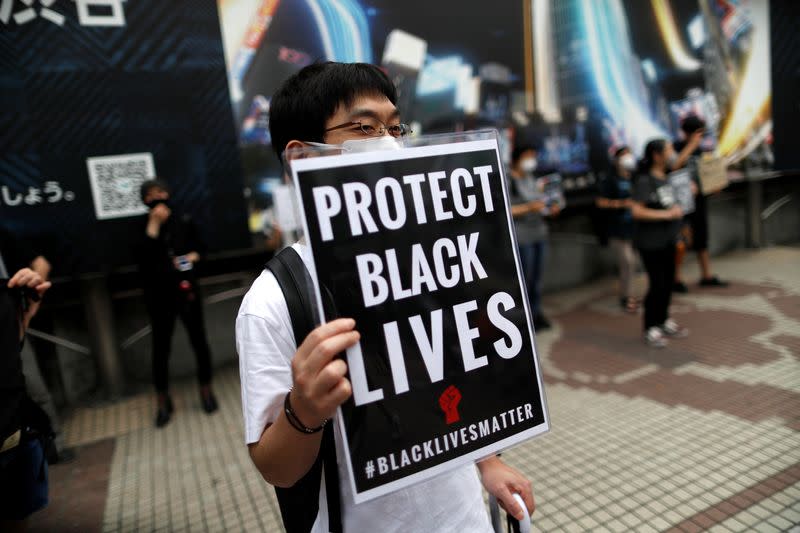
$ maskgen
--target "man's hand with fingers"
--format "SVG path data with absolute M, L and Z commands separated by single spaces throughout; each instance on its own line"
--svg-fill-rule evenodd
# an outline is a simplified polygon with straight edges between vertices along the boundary
M 154 239 L 158 238 L 162 226 L 171 215 L 171 210 L 163 203 L 152 208 L 148 214 L 148 222 L 146 228 L 146 233 L 150 238 Z
M 307 427 L 313 428 L 319 426 L 334 415 L 338 406 L 348 399 L 352 392 L 351 384 L 345 376 L 347 372 L 347 364 L 336 356 L 355 344 L 361 336 L 354 330 L 355 320 L 345 318 L 335 320 L 320 326 L 311 332 L 299 347 L 292 362 L 293 387 L 290 393 L 290 403 L 299 420 Z
M 157 205 L 151 209 L 148 216 L 150 221 L 154 222 L 160 225 L 164 223 L 168 219 L 171 214 L 171 210 L 167 205 L 162 203 Z
M 25 291 L 25 297 L 27 300 L 21 326 L 20 337 L 22 337 L 30 321 L 36 313 L 40 305 L 42 296 L 51 287 L 51 283 L 43 278 L 40 274 L 29 268 L 23 268 L 15 273 L 9 281 L 7 285 L 9 289 L 21 288 Z
M 528 513 L 532 515 L 535 509 L 535 504 L 531 482 L 518 471 L 505 464 L 497 457 L 491 457 L 477 463 L 481 475 L 481 479 L 485 489 L 497 499 L 500 506 L 518 520 L 524 519 L 524 513 L 513 497 L 514 493 L 520 494 L 528 509 Z
M 268 482 L 279 487 L 291 487 L 308 472 L 318 455 L 323 434 L 319 430 L 326 420 L 332 417 L 339 406 L 349 398 L 352 392 L 351 384 L 345 376 L 347 372 L 347 363 L 336 356 L 356 343 L 361 336 L 354 330 L 355 322 L 351 319 L 337 319 L 314 329 L 297 348 L 291 363 L 292 381 L 291 390 L 284 399 L 284 409 L 274 423 L 268 424 L 258 443 L 249 444 L 250 455 L 256 466 Z

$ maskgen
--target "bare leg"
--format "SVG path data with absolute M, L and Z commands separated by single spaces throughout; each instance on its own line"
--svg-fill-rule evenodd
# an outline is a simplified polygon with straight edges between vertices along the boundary
M 682 283 L 681 269 L 686 252 L 686 246 L 683 241 L 679 241 L 676 245 L 675 264 L 675 283 Z
M 710 255 L 707 249 L 697 251 L 697 255 L 698 261 L 701 271 L 701 279 L 709 279 L 712 275 L 710 265 Z

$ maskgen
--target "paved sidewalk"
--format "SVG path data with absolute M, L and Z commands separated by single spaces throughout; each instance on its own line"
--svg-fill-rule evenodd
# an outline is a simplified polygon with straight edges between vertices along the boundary
M 789 531 L 800 523 L 800 248 L 774 248 L 769 250 L 736 252 L 714 261 L 718 274 L 734 283 L 727 289 L 696 289 L 674 299 L 672 315 L 693 330 L 688 339 L 675 340 L 664 350 L 648 349 L 641 340 L 641 318 L 621 312 L 611 279 L 547 297 L 545 303 L 555 327 L 537 337 L 553 430 L 545 436 L 508 451 L 503 457 L 533 479 L 538 507 L 533 519 L 535 531 Z M 106 407 L 80 409 L 65 423 L 67 442 L 80 448 L 77 462 L 51 468 L 51 506 L 32 519 L 32 531 L 281 531 L 274 494 L 251 465 L 244 445 L 237 369 L 226 369 L 215 381 L 222 409 L 211 417 L 202 414 L 194 385 L 188 381 L 175 389 L 176 411 L 173 421 L 163 430 L 153 429 L 154 400 L 143 394 Z M 696 272 L 689 267 L 687 279 L 696 279 Z

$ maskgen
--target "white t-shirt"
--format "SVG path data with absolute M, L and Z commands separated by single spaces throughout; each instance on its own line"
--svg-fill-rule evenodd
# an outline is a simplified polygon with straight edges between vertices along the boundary
M 277 281 L 272 273 L 266 269 L 255 281 L 243 300 L 236 321 L 236 341 L 240 365 L 241 387 L 246 443 L 253 443 L 259 440 L 266 425 L 274 422 L 281 411 L 284 397 L 292 385 L 290 361 L 297 349 L 287 305 Z M 482 497 L 481 487 L 476 467 L 471 465 L 454 470 L 413 486 L 358 505 L 353 502 L 341 454 L 343 445 L 338 429 L 335 433 L 341 486 L 343 527 L 346 533 L 366 531 L 397 532 L 422 531 L 426 532 L 491 533 L 492 529 Z M 323 476 L 319 502 L 319 512 L 312 533 L 327 532 L 327 506 Z M 310 264 L 308 246 L 296 244 L 292 247 L 299 253 L 306 265 Z

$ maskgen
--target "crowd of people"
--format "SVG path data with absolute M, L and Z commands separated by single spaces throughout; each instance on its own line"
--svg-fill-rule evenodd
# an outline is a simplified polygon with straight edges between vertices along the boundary
M 648 288 L 643 304 L 643 321 L 644 341 L 651 347 L 664 348 L 670 338 L 686 337 L 690 332 L 668 316 L 672 292 L 688 293 L 688 288 L 679 275 L 685 249 L 689 246 L 697 252 L 701 268 L 700 287 L 724 287 L 728 284 L 712 274 L 708 250 L 708 214 L 698 170 L 698 161 L 702 153 L 700 148 L 705 126 L 701 118 L 691 115 L 684 119 L 681 126 L 685 137 L 677 142 L 678 152 L 669 139 L 653 139 L 645 146 L 642 158 L 638 163 L 627 145 L 616 148 L 613 154 L 613 172 L 601 182 L 596 204 L 599 209 L 609 212 L 606 227 L 608 240 L 616 255 L 619 273 L 620 303 L 626 312 L 637 313 L 640 304 L 633 292 L 633 279 L 637 265 L 637 252 L 647 274 Z M 689 213 L 684 213 L 669 179 L 669 173 L 688 166 L 695 209 Z
M 341 318 L 313 329 L 303 338 L 295 338 L 286 296 L 270 268 L 263 271 L 245 297 L 236 319 L 236 346 L 240 360 L 245 440 L 253 462 L 266 481 L 277 487 L 284 520 L 296 520 L 297 509 L 304 509 L 305 530 L 403 530 L 490 531 L 481 496 L 481 484 L 515 517 L 524 513 L 511 494 L 520 493 L 530 513 L 535 508 L 530 480 L 495 456 L 396 493 L 356 506 L 324 486 L 340 482 L 328 452 L 342 442 L 326 422 L 352 393 L 344 360 L 334 357 L 359 340 L 354 321 Z M 684 137 L 676 149 L 668 139 L 654 139 L 647 144 L 639 162 L 628 146 L 615 147 L 612 156 L 612 171 L 600 184 L 595 206 L 606 213 L 606 233 L 619 265 L 619 303 L 624 311 L 635 314 L 643 307 L 643 337 L 648 346 L 660 348 L 671 338 L 687 336 L 688 331 L 668 315 L 672 291 L 688 291 L 679 270 L 686 248 L 696 251 L 702 271 L 701 286 L 725 286 L 711 271 L 708 250 L 708 217 L 696 166 L 704 125 L 696 116 L 683 121 Z M 49 418 L 30 398 L 23 373 L 21 351 L 26 329 L 48 287 L 46 259 L 19 254 L 11 236 L 0 235 L 0 377 L 0 446 L 0 525 L 16 523 L 47 502 L 47 461 L 44 453 L 53 434 Z M 140 197 L 149 209 L 140 233 L 140 267 L 147 311 L 151 319 L 153 382 L 157 398 L 156 427 L 164 427 L 174 414 L 169 392 L 168 361 L 176 318 L 183 320 L 196 356 L 200 405 L 209 415 L 219 408 L 211 387 L 212 368 L 195 268 L 206 252 L 191 217 L 173 211 L 168 183 L 154 179 L 143 184 Z M 276 152 L 322 143 L 335 145 L 372 136 L 402 136 L 409 130 L 400 123 L 395 86 L 379 68 L 364 64 L 321 63 L 306 67 L 285 82 L 271 101 L 270 130 Z M 559 215 L 560 205 L 543 195 L 535 144 L 520 144 L 513 149 L 507 175 L 511 211 L 535 329 L 541 331 L 551 326 L 541 307 L 542 279 L 547 251 L 548 219 Z M 696 200 L 696 210 L 687 216 L 678 204 L 668 181 L 669 173 L 684 166 L 690 169 Z M 633 282 L 640 259 L 650 283 L 641 306 Z M 400 513 L 393 503 L 399 498 L 440 508 L 434 516 L 413 505 L 405 505 Z M 304 264 L 309 261 L 307 245 L 286 243 Z M 451 522 L 430 522 L 436 516 Z
M 644 340 L 649 347 L 662 348 L 666 346 L 669 338 L 685 337 L 690 332 L 668 316 L 672 292 L 686 293 L 689 289 L 682 279 L 680 269 L 687 248 L 696 251 L 701 270 L 700 287 L 724 287 L 728 284 L 712 274 L 708 249 L 708 215 L 698 168 L 705 123 L 698 116 L 690 115 L 681 122 L 684 137 L 673 144 L 669 139 L 653 139 L 645 146 L 642 158 L 638 162 L 629 146 L 613 147 L 611 158 L 611 171 L 599 183 L 595 206 L 603 213 L 601 229 L 616 258 L 619 275 L 619 301 L 623 310 L 629 313 L 639 313 L 643 307 Z M 537 170 L 536 146 L 520 145 L 513 149 L 507 173 L 511 212 L 515 222 L 519 252 L 536 330 L 541 331 L 551 327 L 541 309 L 541 291 L 547 233 L 546 218 L 557 216 L 560 210 L 557 203 L 548 203 L 540 182 L 542 173 Z M 689 170 L 695 209 L 687 214 L 683 212 L 669 179 L 669 174 L 685 167 Z M 640 260 L 648 276 L 648 290 L 642 303 L 634 292 L 634 280 Z

